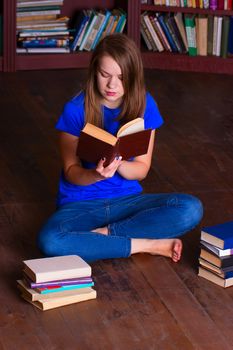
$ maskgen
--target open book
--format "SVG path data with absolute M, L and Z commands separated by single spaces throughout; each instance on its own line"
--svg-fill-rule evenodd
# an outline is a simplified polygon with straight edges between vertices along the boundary
M 118 131 L 117 135 L 115 136 L 102 129 L 95 126 L 89 123 L 86 124 L 80 135 L 77 150 L 77 156 L 82 160 L 94 163 L 98 163 L 102 157 L 106 159 L 104 166 L 108 165 L 113 161 L 116 156 L 121 156 L 123 160 L 142 155 L 147 153 L 152 129 L 144 129 L 144 118 L 137 118 L 123 125 Z

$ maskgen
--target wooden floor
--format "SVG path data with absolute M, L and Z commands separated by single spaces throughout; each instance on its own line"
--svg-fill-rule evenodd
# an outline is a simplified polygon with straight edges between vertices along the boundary
M 34 241 L 39 227 L 53 210 L 60 164 L 56 143 L 54 124 L 61 111 L 63 103 L 80 88 L 86 77 L 86 70 L 22 72 L 0 75 L 0 106 L 1 116 L 0 139 L 0 268 L 1 287 L 0 292 L 0 350 L 43 349 L 94 350 L 139 350 L 162 349 L 166 350 L 217 349 L 233 349 L 233 288 L 223 289 L 197 276 L 197 266 L 199 247 L 200 227 L 185 236 L 183 257 L 180 263 L 176 264 L 165 258 L 140 255 L 127 259 L 103 261 L 93 264 L 93 272 L 98 296 L 96 300 L 73 305 L 46 312 L 42 312 L 20 299 L 16 286 L 16 279 L 21 277 L 22 260 L 41 256 Z M 149 90 L 156 98 L 166 123 L 158 132 L 156 150 L 151 171 L 144 184 L 145 190 L 158 192 L 179 191 L 197 195 L 203 201 L 205 212 L 202 225 L 211 225 L 233 218 L 233 77 L 229 76 L 157 71 L 146 71 L 146 79 Z

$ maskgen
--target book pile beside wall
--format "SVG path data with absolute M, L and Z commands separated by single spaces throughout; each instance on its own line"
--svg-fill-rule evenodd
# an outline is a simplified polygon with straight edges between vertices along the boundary
M 198 275 L 224 288 L 228 287 L 233 286 L 233 221 L 225 223 L 207 227 L 203 228 L 201 235 L 201 248 L 199 260 L 199 270 Z
M 78 256 L 74 255 L 26 260 L 23 263 L 23 278 L 17 281 L 17 285 L 21 293 L 22 298 L 43 311 L 88 300 L 95 299 L 96 297 L 96 291 L 93 289 L 94 283 L 91 273 L 91 267 L 82 259 Z
M 61 10 L 64 0 L 33 0 L 29 1 L 23 0 L 17 0 L 16 24 L 17 36 L 17 53 L 64 53 L 69 52 L 70 37 L 70 33 L 68 29 L 68 25 L 69 17 L 61 17 Z
M 144 11 L 141 15 L 141 34 L 148 50 L 152 51 L 176 53 L 181 54 L 188 54 L 191 56 L 208 56 L 216 56 L 226 58 L 233 54 L 233 16 L 217 16 L 210 14 L 183 14 L 179 12 L 175 13 L 165 13 Z

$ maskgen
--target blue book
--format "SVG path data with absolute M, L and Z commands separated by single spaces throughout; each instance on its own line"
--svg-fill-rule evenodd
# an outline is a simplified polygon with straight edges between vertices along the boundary
M 165 35 L 166 36 L 169 43 L 173 52 L 178 52 L 176 45 L 173 39 L 165 22 L 163 15 L 158 14 L 156 15 L 161 27 L 162 27 L 162 29 Z
M 57 287 L 39 288 L 34 289 L 41 294 L 45 294 L 70 290 L 85 288 L 94 286 L 94 282 L 89 283 L 83 284 L 69 285 Z
M 99 29 L 95 39 L 92 45 L 91 50 L 94 50 L 98 43 L 101 37 L 104 30 L 105 30 L 108 23 L 109 19 L 111 15 L 111 12 L 107 10 L 106 10 L 105 14 L 105 18 L 102 24 Z
M 231 16 L 230 19 L 229 29 L 228 40 L 228 53 L 231 55 L 233 55 L 233 16 Z
M 206 227 L 203 228 L 201 234 L 201 240 L 202 240 L 215 246 L 221 249 L 228 249 L 233 248 L 233 221 L 229 221 L 224 223 Z
M 88 22 L 89 18 L 89 17 L 85 11 L 81 11 L 78 16 L 75 25 L 74 23 L 75 30 L 74 39 L 72 42 L 70 47 L 71 51 L 75 51 L 77 47 L 78 41 L 82 32 L 84 28 L 86 23 Z
M 120 18 L 117 24 L 115 31 L 116 33 L 120 33 L 122 30 L 122 26 L 125 21 L 126 17 L 126 13 L 122 10 L 120 10 L 121 12 Z

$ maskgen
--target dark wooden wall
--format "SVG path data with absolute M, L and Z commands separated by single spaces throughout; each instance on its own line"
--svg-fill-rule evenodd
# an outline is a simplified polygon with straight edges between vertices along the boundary
M 63 103 L 81 88 L 86 76 L 86 70 L 68 70 L 64 71 L 39 71 L 0 75 L 0 277 L 1 281 L 0 296 L 0 349 L 8 350 L 41 349 L 101 349 L 141 349 L 187 350 L 192 349 L 233 349 L 232 315 L 233 305 L 233 288 L 223 289 L 197 276 L 197 268 L 199 248 L 200 226 L 185 236 L 183 257 L 180 263 L 176 264 L 165 258 L 146 255 L 137 255 L 132 258 L 104 261 L 93 264 L 93 270 L 98 296 L 96 300 L 60 308 L 43 313 L 21 299 L 16 288 L 16 279 L 21 277 L 22 260 L 41 256 L 35 245 L 36 235 L 40 226 L 53 210 L 60 164 L 54 124 L 61 111 Z M 148 88 L 156 99 L 166 122 L 158 133 L 152 168 L 148 177 L 144 182 L 144 190 L 157 192 L 178 191 L 197 195 L 203 202 L 205 210 L 202 225 L 209 225 L 233 219 L 233 79 L 229 76 L 147 70 L 146 77 Z

